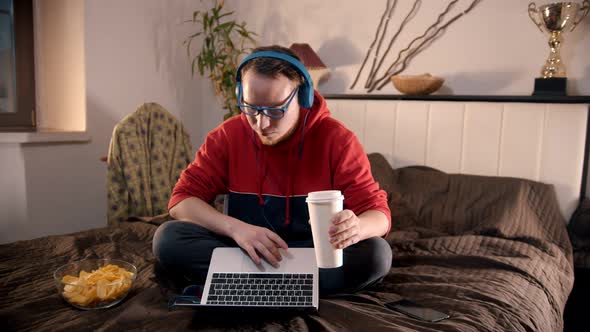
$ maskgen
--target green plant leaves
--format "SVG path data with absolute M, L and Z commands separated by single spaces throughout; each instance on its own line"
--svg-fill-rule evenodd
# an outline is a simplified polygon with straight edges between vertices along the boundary
M 240 24 L 231 18 L 235 11 L 223 12 L 223 1 L 216 0 L 213 7 L 205 11 L 193 11 L 192 22 L 198 30 L 186 38 L 183 43 L 186 47 L 188 56 L 191 61 L 191 75 L 194 75 L 196 66 L 201 77 L 207 75 L 212 81 L 215 92 L 222 100 L 223 106 L 228 112 L 224 116 L 224 120 L 239 113 L 237 105 L 235 74 L 239 57 L 251 48 L 247 46 L 256 44 L 254 38 L 257 34 L 247 30 L 245 21 Z M 192 54 L 191 45 L 192 41 L 197 38 L 202 40 L 201 50 L 197 54 Z M 230 19 L 225 22 L 219 22 L 223 18 Z

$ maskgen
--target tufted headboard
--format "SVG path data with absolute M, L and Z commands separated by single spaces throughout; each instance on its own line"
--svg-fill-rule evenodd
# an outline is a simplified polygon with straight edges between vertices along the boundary
M 493 176 L 518 177 L 553 184 L 564 217 L 569 220 L 585 191 L 585 161 L 589 105 L 590 99 L 568 100 L 564 96 L 564 102 L 535 100 L 531 97 L 514 100 L 506 97 L 488 101 L 472 100 L 465 98 L 453 98 L 459 100 L 439 100 L 431 98 L 424 100 L 407 100 L 380 96 L 352 97 L 344 95 L 327 95 L 326 99 L 333 117 L 341 121 L 356 134 L 367 153 L 376 152 L 382 153 L 394 168 L 412 165 L 425 165 L 450 173 L 456 173 Z

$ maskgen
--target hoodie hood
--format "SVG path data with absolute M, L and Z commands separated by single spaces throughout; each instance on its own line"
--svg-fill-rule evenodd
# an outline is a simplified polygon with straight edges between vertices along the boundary
M 321 120 L 330 116 L 325 100 L 315 89 L 314 91 L 314 102 L 311 108 L 300 108 L 299 120 L 296 130 L 284 141 L 272 146 L 263 144 L 258 135 L 249 123 L 245 114 L 240 114 L 242 123 L 250 133 L 255 146 L 256 156 L 256 173 L 258 185 L 257 193 L 258 197 L 259 205 L 264 206 L 265 202 L 262 193 L 263 182 L 266 175 L 265 154 L 266 151 L 285 151 L 288 155 L 288 160 L 286 172 L 287 182 L 287 187 L 285 195 L 285 226 L 289 225 L 290 221 L 290 200 L 293 190 L 293 181 L 297 167 L 296 167 L 303 154 L 305 134 L 313 130 L 321 121 Z

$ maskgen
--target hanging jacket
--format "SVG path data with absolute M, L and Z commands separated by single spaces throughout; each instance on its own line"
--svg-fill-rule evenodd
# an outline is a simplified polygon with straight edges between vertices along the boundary
M 352 210 L 357 216 L 368 210 L 381 210 L 391 220 L 386 194 L 373 179 L 368 159 L 361 145 L 353 133 L 331 117 L 325 101 L 316 91 L 314 103 L 310 109 L 301 108 L 297 130 L 287 140 L 273 146 L 263 145 L 244 114 L 230 118 L 209 133 L 194 160 L 182 174 L 174 189 L 168 205 L 169 209 L 188 197 L 196 197 L 209 203 L 220 193 L 228 193 L 227 209 L 228 215 L 257 226 L 269 228 L 287 240 L 303 240 L 311 237 L 306 197 L 309 192 L 324 190 L 340 190 L 344 196 L 344 208 Z
M 189 164 L 192 151 L 189 135 L 184 130 L 182 124 L 161 106 L 156 103 L 145 103 L 134 112 L 122 120 L 114 129 L 109 147 L 107 181 L 108 211 L 108 224 L 112 226 L 131 218 L 153 217 L 167 212 L 166 206 L 171 194 L 173 186 L 177 181 L 182 170 Z

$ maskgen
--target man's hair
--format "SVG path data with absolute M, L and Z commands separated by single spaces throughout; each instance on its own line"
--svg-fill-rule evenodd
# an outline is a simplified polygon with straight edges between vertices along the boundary
M 303 77 L 295 67 L 288 62 L 280 59 L 263 57 L 259 58 L 256 58 L 249 61 L 241 68 L 242 78 L 247 70 L 253 69 L 257 73 L 266 76 L 276 78 L 282 75 L 286 76 L 289 80 L 301 83 L 303 82 Z M 288 55 L 300 61 L 302 61 L 296 53 L 289 49 L 278 45 L 273 45 L 271 46 L 267 46 L 255 48 L 252 52 L 253 53 L 265 51 L 272 51 Z

